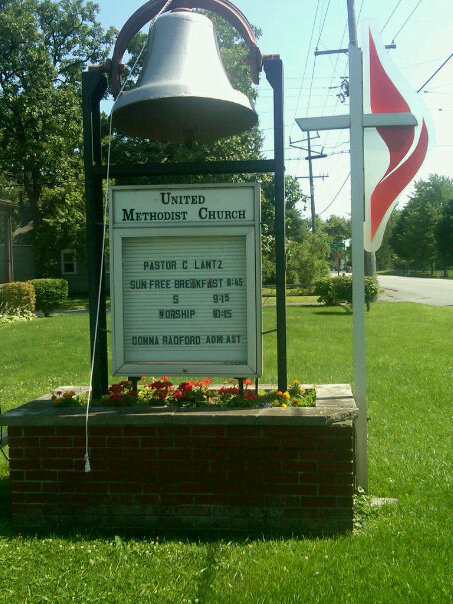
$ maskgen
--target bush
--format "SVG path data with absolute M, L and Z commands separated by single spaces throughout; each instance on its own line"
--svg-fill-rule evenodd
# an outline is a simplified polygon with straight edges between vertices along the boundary
M 314 283 L 314 294 L 318 296 L 318 302 L 323 303 L 330 306 L 337 304 L 334 298 L 332 286 L 333 286 L 331 277 L 325 277 L 318 280 Z
M 12 282 L 10 283 L 5 283 L 0 285 L 0 314 L 9 315 L 16 315 L 18 316 L 31 313 L 35 308 L 35 303 L 36 299 L 35 294 L 35 290 L 32 284 L 28 282 Z
M 42 279 L 34 279 L 29 282 L 34 286 L 36 294 L 36 308 L 42 311 L 46 317 L 50 316 L 50 312 L 56 308 L 60 307 L 67 298 L 68 294 L 68 282 L 64 279 L 58 279 L 44 278 Z
M 346 303 L 352 306 L 352 276 L 340 276 L 332 278 L 334 299 L 335 299 L 337 304 Z
M 374 302 L 378 299 L 379 295 L 382 291 L 379 285 L 377 278 L 372 276 L 365 276 L 365 301 L 367 306 L 367 310 L 370 311 L 370 303 Z
M 352 276 L 341 276 L 339 277 L 331 277 L 318 280 L 315 284 L 315 295 L 318 295 L 318 302 L 324 303 L 329 306 L 345 303 L 352 306 Z M 370 309 L 370 303 L 376 301 L 381 291 L 376 277 L 370 276 L 365 276 L 365 301 L 368 312 Z

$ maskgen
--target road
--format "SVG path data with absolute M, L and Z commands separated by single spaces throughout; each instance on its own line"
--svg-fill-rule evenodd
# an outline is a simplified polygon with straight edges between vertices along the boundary
M 384 290 L 383 294 L 379 297 L 379 301 L 408 301 L 437 306 L 453 306 L 453 280 L 405 277 L 385 275 L 378 275 L 379 284 Z

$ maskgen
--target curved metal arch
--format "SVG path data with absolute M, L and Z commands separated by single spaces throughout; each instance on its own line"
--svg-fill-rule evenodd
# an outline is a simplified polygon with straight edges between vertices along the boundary
M 241 11 L 233 4 L 227 0 L 173 0 L 164 12 L 179 9 L 187 9 L 198 8 L 208 10 L 218 14 L 232 24 L 242 36 L 249 50 L 249 57 L 252 82 L 259 84 L 259 73 L 262 66 L 263 56 L 256 43 L 256 39 L 250 24 Z M 166 0 L 150 0 L 140 7 L 127 21 L 119 33 L 111 60 L 108 61 L 107 68 L 109 72 L 111 88 L 115 99 L 121 90 L 121 74 L 124 68 L 121 62 L 124 54 L 131 39 L 141 28 L 158 14 L 166 4 Z

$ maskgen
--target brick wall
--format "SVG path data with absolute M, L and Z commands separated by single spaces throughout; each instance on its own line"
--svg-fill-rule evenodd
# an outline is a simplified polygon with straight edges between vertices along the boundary
M 257 534 L 325 534 L 352 530 L 353 496 L 353 421 L 342 421 L 327 426 L 255 425 L 107 425 L 90 427 L 90 447 L 91 473 L 84 473 L 85 433 L 83 425 L 9 426 L 11 495 L 14 522 L 18 528 L 92 527 L 109 531 L 125 530 L 167 532 Z

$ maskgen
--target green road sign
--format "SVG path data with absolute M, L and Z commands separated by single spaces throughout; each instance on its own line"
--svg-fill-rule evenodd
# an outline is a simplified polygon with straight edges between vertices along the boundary
M 331 249 L 338 248 L 344 248 L 345 246 L 344 242 L 333 242 L 335 243 L 331 243 L 330 246 Z

